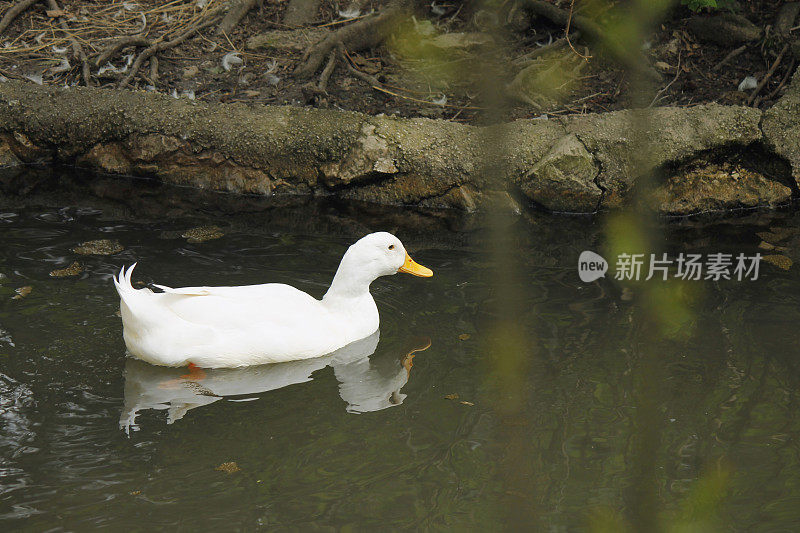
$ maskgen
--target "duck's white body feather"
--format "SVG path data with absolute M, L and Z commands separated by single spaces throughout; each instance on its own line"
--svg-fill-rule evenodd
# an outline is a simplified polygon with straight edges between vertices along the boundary
M 206 368 L 237 367 L 305 359 L 325 355 L 377 331 L 379 326 L 379 314 L 368 285 L 378 276 L 394 273 L 400 267 L 392 247 L 389 262 L 372 252 L 383 249 L 387 240 L 405 252 L 398 240 L 391 235 L 378 233 L 367 236 L 352 246 L 344 256 L 329 290 L 323 299 L 319 300 L 291 286 L 280 284 L 238 286 L 173 288 L 157 285 L 164 292 L 157 293 L 146 288 L 136 290 L 131 283 L 131 275 L 135 264 L 120 273 L 114 282 L 120 296 L 124 339 L 130 355 L 153 364 L 167 366 L 184 366 L 190 363 Z

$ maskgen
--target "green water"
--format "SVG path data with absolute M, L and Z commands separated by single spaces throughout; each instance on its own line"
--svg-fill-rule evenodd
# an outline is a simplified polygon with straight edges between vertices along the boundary
M 407 227 L 403 211 L 375 209 L 345 213 L 335 206 L 291 207 L 295 222 L 279 225 L 280 209 L 252 208 L 237 215 L 201 206 L 190 209 L 183 193 L 150 209 L 147 196 L 107 195 L 77 201 L 70 193 L 47 190 L 41 204 L 16 207 L 14 197 L 0 205 L 0 497 L 0 527 L 51 530 L 246 529 L 404 529 L 501 530 L 529 526 L 552 531 L 581 530 L 597 523 L 597 514 L 626 516 L 642 488 L 637 480 L 638 401 L 634 390 L 641 349 L 635 304 L 609 279 L 585 285 L 577 278 L 577 256 L 582 250 L 603 250 L 602 220 L 538 217 L 513 226 L 521 280 L 496 279 L 483 232 L 438 214 L 418 213 Z M 659 387 L 652 392 L 658 415 L 648 422 L 658 438 L 654 455 L 659 521 L 668 526 L 690 517 L 708 530 L 792 531 L 800 527 L 800 367 L 796 356 L 800 338 L 800 273 L 764 265 L 757 281 L 694 282 L 699 292 L 687 336 L 653 343 Z M 377 280 L 372 289 L 381 313 L 380 336 L 342 355 L 287 365 L 192 375 L 186 369 L 164 370 L 126 359 L 112 276 L 121 265 L 139 261 L 134 280 L 177 286 L 285 282 L 321 297 L 345 249 L 359 234 L 383 229 L 396 232 L 419 262 L 436 271 L 432 280 L 399 275 Z M 790 257 L 800 238 L 800 219 L 792 214 L 749 214 L 723 223 L 674 222 L 664 227 L 669 251 L 755 253 L 760 239 L 754 233 L 777 227 L 799 229 L 784 244 Z M 499 286 L 509 282 L 525 304 L 517 319 L 525 334 L 527 360 L 512 377 L 499 375 L 489 355 Z M 118 239 L 126 250 L 112 256 L 78 256 L 70 250 L 79 242 L 101 238 Z M 191 244 L 180 233 L 200 224 L 219 224 L 223 238 Z M 520 383 L 522 403 L 512 417 L 505 410 L 503 383 Z M 78 277 L 56 279 L 48 273 L 78 260 L 86 270 Z M 697 488 L 710 485 L 720 505 L 704 505 Z M 23 285 L 33 288 L 25 298 L 12 299 Z M 218 467 L 235 462 L 232 474 Z

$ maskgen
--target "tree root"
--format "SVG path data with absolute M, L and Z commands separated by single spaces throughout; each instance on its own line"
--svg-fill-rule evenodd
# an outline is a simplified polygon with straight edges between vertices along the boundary
M 136 36 L 126 36 L 115 40 L 100 53 L 94 61 L 94 64 L 97 68 L 106 62 L 124 48 L 132 46 L 147 47 L 152 45 L 152 41 L 141 35 Z
M 339 48 L 341 58 L 349 73 L 355 77 L 366 83 L 371 87 L 376 88 L 374 87 L 380 88 L 382 84 L 378 79 L 357 69 L 352 65 L 350 60 L 346 53 L 343 44 Z
M 228 35 L 241 20 L 256 4 L 257 0 L 237 0 L 228 10 L 217 28 L 217 35 Z
M 22 0 L 8 10 L 2 20 L 0 20 L 0 35 L 10 25 L 17 16 L 26 10 L 35 3 L 40 0 Z
M 326 92 L 327 84 L 332 74 L 336 64 L 337 58 L 337 51 L 335 50 L 330 53 L 327 63 L 320 76 L 318 86 L 318 90 L 322 92 Z
M 343 44 L 339 44 L 335 49 L 330 52 L 327 62 L 316 84 L 312 83 L 305 84 L 302 89 L 306 99 L 309 103 L 322 96 L 327 94 L 327 86 L 332 75 L 338 63 L 344 64 L 350 74 L 366 83 L 371 87 L 380 88 L 381 82 L 376 78 L 358 70 L 352 65 Z
M 352 51 L 357 51 L 378 46 L 384 41 L 389 30 L 396 17 L 401 12 L 399 7 L 390 7 L 382 12 L 343 27 L 329 35 L 308 49 L 303 63 L 294 72 L 300 78 L 309 78 L 316 73 L 332 52 L 341 45 Z
M 72 35 L 65 19 L 62 15 L 58 20 L 59 25 L 62 30 L 68 37 L 71 43 L 73 51 L 73 56 L 76 60 L 81 62 L 82 77 L 85 85 L 87 86 L 91 86 L 91 74 L 87 58 L 82 46 L 80 44 Z M 50 10 L 57 12 L 61 10 L 56 0 L 48 0 L 47 2 Z
M 158 81 L 158 74 L 159 62 L 158 57 L 155 55 L 150 58 L 150 80 L 153 85 Z
M 152 44 L 147 48 L 141 52 L 134 62 L 127 76 L 119 82 L 118 88 L 124 88 L 130 83 L 144 63 L 146 61 L 156 54 L 179 45 L 199 31 L 217 23 L 219 19 L 217 16 L 211 16 L 207 21 L 191 28 L 182 34 L 170 41 L 162 41 Z

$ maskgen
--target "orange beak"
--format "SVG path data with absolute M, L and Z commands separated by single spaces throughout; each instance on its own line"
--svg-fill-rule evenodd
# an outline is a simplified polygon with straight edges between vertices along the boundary
M 398 272 L 408 273 L 416 276 L 423 277 L 433 277 L 433 272 L 428 268 L 418 264 L 406 253 L 405 260 L 404 264 L 398 269 Z

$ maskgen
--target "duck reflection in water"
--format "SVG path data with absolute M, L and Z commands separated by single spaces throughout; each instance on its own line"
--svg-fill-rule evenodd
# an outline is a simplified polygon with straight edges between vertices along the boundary
M 407 396 L 400 391 L 409 380 L 415 354 L 430 347 L 431 342 L 429 337 L 413 337 L 400 353 L 384 352 L 373 357 L 379 341 L 379 331 L 370 336 L 352 343 L 328 355 L 319 358 L 233 369 L 174 368 L 154 366 L 136 359 L 127 359 L 125 371 L 124 405 L 119 427 L 127 432 L 138 429 L 135 420 L 139 412 L 146 409 L 167 410 L 167 424 L 182 419 L 189 410 L 213 403 L 225 397 L 262 393 L 311 380 L 314 372 L 330 365 L 339 383 L 339 395 L 347 404 L 347 411 L 353 413 L 371 412 L 401 404 Z M 236 398 L 242 401 L 256 398 Z

